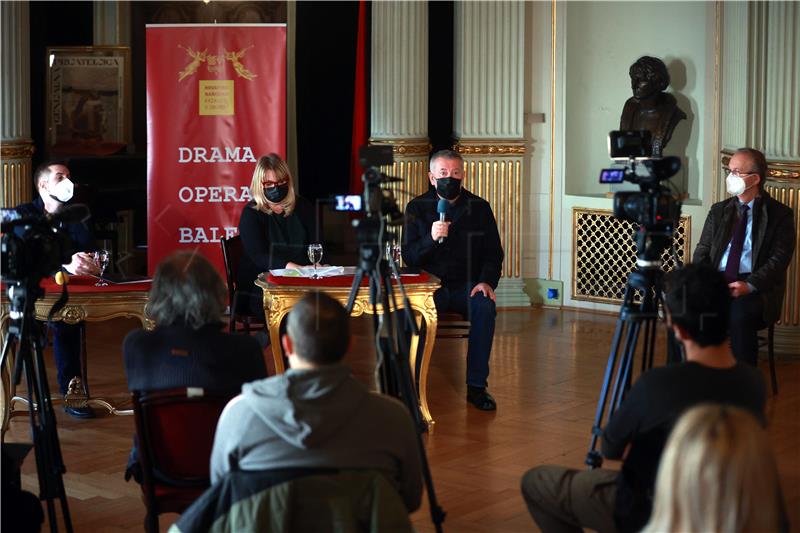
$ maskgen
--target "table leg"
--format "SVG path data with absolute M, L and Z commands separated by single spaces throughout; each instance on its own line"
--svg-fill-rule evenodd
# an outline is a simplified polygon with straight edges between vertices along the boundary
M 438 321 L 438 317 L 435 308 L 431 306 L 425 309 L 418 309 L 420 315 L 420 319 L 424 319 L 426 323 L 425 335 L 422 340 L 423 344 L 423 354 L 420 366 L 419 387 L 419 398 L 422 415 L 428 427 L 429 434 L 433 433 L 435 422 L 432 417 L 428 406 L 427 395 L 427 385 L 428 371 L 435 341 Z M 416 366 L 416 360 L 413 365 Z
M 264 309 L 267 316 L 268 327 L 272 351 L 276 374 L 282 374 L 285 370 L 284 362 L 280 338 L 280 325 L 282 320 L 287 313 L 286 311 L 282 312 L 280 311 L 272 312 L 268 309 Z

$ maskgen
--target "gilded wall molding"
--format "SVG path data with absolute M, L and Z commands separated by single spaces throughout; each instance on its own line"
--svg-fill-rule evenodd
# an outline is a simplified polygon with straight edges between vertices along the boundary
M 470 155 L 499 155 L 503 156 L 512 155 L 522 155 L 526 153 L 526 148 L 524 143 L 498 143 L 496 144 L 483 142 L 479 143 L 474 143 L 460 141 L 453 145 L 453 149 L 461 154 Z
M 427 158 L 431 152 L 432 146 L 427 138 L 406 140 L 404 139 L 384 139 L 371 137 L 369 140 L 369 145 L 391 145 L 395 156 L 424 156 Z
M 33 142 L 28 140 L 24 141 L 11 141 L 13 142 L 3 141 L 0 145 L 0 156 L 4 159 L 8 158 L 15 159 L 31 159 L 35 151 L 35 147 Z

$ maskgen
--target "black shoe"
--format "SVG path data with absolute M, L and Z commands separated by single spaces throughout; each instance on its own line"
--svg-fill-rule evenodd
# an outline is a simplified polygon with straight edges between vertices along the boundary
M 94 410 L 89 406 L 81 407 L 73 407 L 65 406 L 65 412 L 74 418 L 83 419 L 88 419 L 96 417 Z
M 478 409 L 484 411 L 493 411 L 497 408 L 495 399 L 488 393 L 484 387 L 480 387 L 468 386 L 467 397 L 467 401 L 472 404 Z

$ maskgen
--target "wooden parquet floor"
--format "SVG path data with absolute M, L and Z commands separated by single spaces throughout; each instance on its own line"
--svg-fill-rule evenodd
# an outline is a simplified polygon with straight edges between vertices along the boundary
M 464 380 L 466 340 L 442 339 L 437 343 L 429 378 L 430 407 L 436 422 L 434 434 L 425 437 L 437 498 L 447 513 L 444 531 L 463 533 L 484 532 L 528 532 L 537 530 L 525 507 L 519 491 L 520 478 L 527 469 L 537 464 L 554 463 L 581 467 L 586 454 L 605 363 L 616 317 L 570 311 L 536 309 L 500 311 L 491 366 L 490 390 L 500 405 L 496 413 L 482 413 L 466 405 Z M 145 513 L 138 486 L 122 479 L 134 427 L 133 418 L 104 415 L 94 420 L 74 420 L 58 409 L 58 429 L 67 471 L 65 481 L 74 528 L 78 532 L 107 532 L 142 531 Z M 778 461 L 791 524 L 800 525 L 800 360 L 782 359 L 778 362 L 780 393 L 768 402 L 769 433 Z M 127 396 L 120 344 L 126 333 L 139 325 L 133 320 L 121 319 L 88 325 L 90 380 L 93 395 L 125 403 Z M 371 380 L 374 357 L 369 332 L 369 318 L 355 324 L 355 341 L 348 358 L 355 374 L 366 381 Z M 13 418 L 6 439 L 9 443 L 30 441 L 27 417 Z M 31 452 L 23 467 L 24 486 L 35 493 L 37 484 L 35 462 Z M 412 516 L 415 527 L 422 532 L 434 532 L 426 504 Z M 178 515 L 161 515 L 161 527 L 164 532 Z M 54 388 L 55 370 L 48 350 L 49 375 Z

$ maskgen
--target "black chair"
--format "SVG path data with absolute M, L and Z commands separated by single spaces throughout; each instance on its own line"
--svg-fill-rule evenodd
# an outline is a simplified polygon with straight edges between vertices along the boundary
M 470 333 L 471 322 L 459 313 L 451 312 L 440 313 L 437 328 L 436 338 L 468 338 Z
M 774 323 L 768 326 L 766 337 L 759 335 L 759 348 L 767 346 L 768 359 L 772 389 L 775 396 L 778 392 L 777 376 L 775 366 L 774 341 Z
M 238 275 L 239 267 L 244 252 L 241 241 L 241 237 L 237 235 L 227 239 L 224 238 L 220 240 L 222 251 L 229 297 L 230 312 L 229 321 L 229 330 L 232 334 L 237 331 L 237 327 L 240 323 L 243 331 L 249 335 L 252 330 L 258 330 L 266 327 L 263 317 L 246 312 L 246 304 L 249 297 L 248 293 L 239 290 L 238 283 Z

